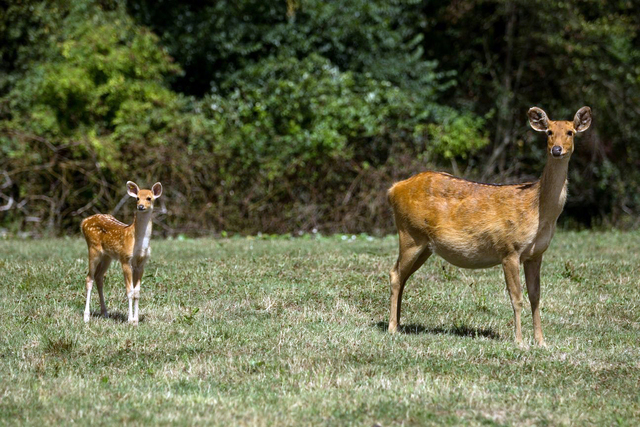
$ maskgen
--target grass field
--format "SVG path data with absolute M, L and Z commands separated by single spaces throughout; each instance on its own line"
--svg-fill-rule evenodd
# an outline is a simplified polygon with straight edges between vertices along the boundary
M 401 334 L 387 335 L 389 287 L 388 272 L 397 257 L 397 238 L 346 238 L 293 239 L 155 240 L 143 281 L 140 324 L 136 329 L 126 323 L 127 305 L 121 271 L 113 264 L 104 285 L 111 318 L 100 319 L 97 292 L 93 293 L 91 323 L 83 323 L 87 260 L 84 241 L 69 239 L 33 241 L 0 241 L 0 423 L 6 425 L 137 424 L 279 425 L 495 425 L 640 425 L 640 233 L 564 233 L 557 234 L 542 266 L 542 325 L 549 348 L 519 349 L 513 342 L 513 320 L 501 269 L 461 270 L 433 257 L 410 280 L 405 291 Z M 527 302 L 523 317 L 524 340 L 533 343 L 531 317 Z

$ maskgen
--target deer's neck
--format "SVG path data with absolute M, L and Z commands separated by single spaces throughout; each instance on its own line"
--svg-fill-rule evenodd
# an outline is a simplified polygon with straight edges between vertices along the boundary
M 152 229 L 151 212 L 136 212 L 134 217 L 133 230 L 134 242 L 133 257 L 137 258 L 141 257 L 145 258 L 148 256 L 149 252 L 150 241 L 152 233 Z
M 562 211 L 567 197 L 567 178 L 569 158 L 561 159 L 557 159 L 549 158 L 545 167 L 539 183 L 539 219 L 541 223 L 554 224 Z

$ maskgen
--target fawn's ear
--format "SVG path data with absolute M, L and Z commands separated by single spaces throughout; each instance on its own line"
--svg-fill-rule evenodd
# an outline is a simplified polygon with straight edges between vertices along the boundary
M 154 197 L 157 198 L 161 196 L 162 192 L 162 186 L 160 182 L 158 182 L 153 185 L 152 190 Z
M 132 197 L 138 197 L 139 189 L 138 185 L 135 183 L 131 181 L 128 181 L 127 184 L 127 190 L 128 194 Z
M 529 119 L 530 124 L 533 129 L 537 131 L 546 131 L 549 126 L 548 119 L 546 113 L 541 109 L 537 107 L 533 107 L 529 109 L 527 114 Z
M 591 121 L 591 110 L 589 106 L 585 106 L 579 109 L 574 118 L 573 123 L 574 128 L 576 132 L 582 132 L 586 130 L 590 127 Z

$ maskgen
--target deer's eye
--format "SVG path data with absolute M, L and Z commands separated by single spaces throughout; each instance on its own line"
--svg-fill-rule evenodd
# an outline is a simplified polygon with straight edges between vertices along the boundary
M 136 200 L 139 201 L 140 199 L 141 198 L 137 197 Z
M 148 199 L 146 200 L 151 201 L 151 198 L 149 197 L 146 198 Z
M 569 136 L 573 136 L 573 132 L 572 131 L 568 131 L 567 134 Z
M 553 132 L 551 130 L 547 130 L 547 135 L 551 136 L 552 134 L 553 136 Z

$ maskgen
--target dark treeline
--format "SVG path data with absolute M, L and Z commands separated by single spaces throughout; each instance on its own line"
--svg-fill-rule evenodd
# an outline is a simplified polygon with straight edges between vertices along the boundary
M 583 104 L 593 108 L 594 125 L 578 140 L 570 168 L 570 194 L 562 220 L 569 226 L 637 226 L 640 207 L 640 137 L 635 129 L 640 117 L 640 3 L 632 0 L 471 0 L 467 1 L 367 0 L 275 0 L 170 1 L 166 0 L 17 0 L 0 2 L 0 227 L 10 232 L 76 234 L 81 219 L 95 212 L 111 212 L 128 221 L 132 214 L 124 186 L 128 179 L 145 186 L 161 180 L 165 188 L 157 229 L 165 234 L 274 233 L 307 231 L 387 233 L 394 229 L 385 191 L 395 181 L 427 169 L 443 169 L 476 181 L 515 182 L 537 179 L 546 160 L 544 137 L 529 129 L 525 112 L 533 105 L 546 109 L 552 119 L 570 119 Z

